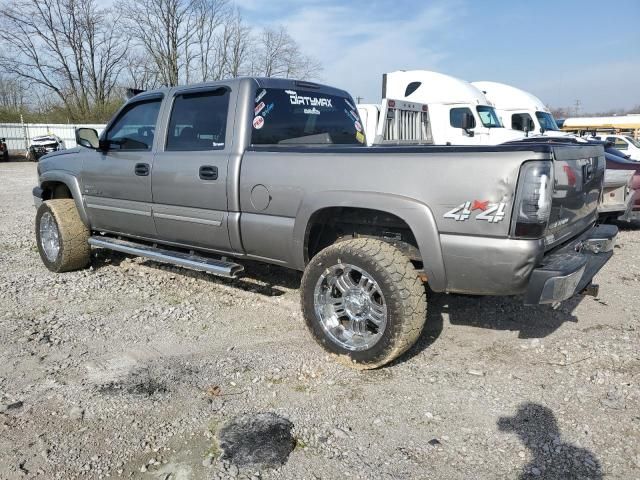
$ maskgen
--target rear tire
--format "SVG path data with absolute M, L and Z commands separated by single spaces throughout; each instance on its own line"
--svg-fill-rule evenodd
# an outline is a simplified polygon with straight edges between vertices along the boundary
M 329 352 L 346 357 L 359 368 L 370 369 L 379 367 L 392 361 L 411 347 L 419 337 L 426 319 L 426 297 L 425 288 L 415 268 L 408 258 L 392 245 L 379 240 L 363 238 L 338 242 L 319 252 L 309 263 L 304 273 L 301 288 L 301 300 L 303 313 L 308 327 L 318 343 Z
M 36 236 L 39 253 L 44 264 L 50 271 L 58 273 L 81 269 L 86 267 L 90 260 L 89 230 L 83 222 L 80 217 L 73 199 L 55 199 L 43 202 L 38 209 L 36 217 Z

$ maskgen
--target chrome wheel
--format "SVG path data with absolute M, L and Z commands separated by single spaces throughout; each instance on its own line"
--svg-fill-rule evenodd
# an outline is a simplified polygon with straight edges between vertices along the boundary
M 40 218 L 39 230 L 41 247 L 45 254 L 45 255 L 50 262 L 55 262 L 58 256 L 60 248 L 59 233 L 58 227 L 52 214 L 47 211 Z
M 379 341 L 383 334 L 387 324 L 388 310 L 381 288 L 371 275 L 359 267 L 349 264 L 338 264 L 326 269 L 317 281 L 314 292 L 315 311 L 324 329 L 332 340 L 347 350 L 358 351 L 369 349 Z

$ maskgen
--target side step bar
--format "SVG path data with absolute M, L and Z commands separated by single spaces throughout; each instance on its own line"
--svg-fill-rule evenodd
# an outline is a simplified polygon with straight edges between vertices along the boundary
M 236 278 L 243 272 L 244 268 L 242 265 L 231 262 L 175 251 L 163 249 L 152 246 L 114 238 L 98 236 L 91 236 L 88 242 L 91 246 L 104 248 L 146 258 L 163 263 L 168 263 L 184 267 L 207 272 L 220 276 L 230 278 Z

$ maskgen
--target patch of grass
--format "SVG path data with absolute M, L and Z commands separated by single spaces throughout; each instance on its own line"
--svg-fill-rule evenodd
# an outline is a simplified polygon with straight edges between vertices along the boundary
M 172 306 L 176 306 L 181 304 L 182 302 L 182 298 L 179 297 L 174 295 L 170 295 L 166 297 L 166 303 Z
M 299 449 L 303 449 L 307 447 L 307 444 L 301 439 L 296 437 L 295 440 L 295 445 L 294 449 L 298 450 Z

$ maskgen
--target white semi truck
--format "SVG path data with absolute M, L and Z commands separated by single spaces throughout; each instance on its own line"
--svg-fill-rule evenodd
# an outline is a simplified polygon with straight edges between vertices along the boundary
M 428 117 L 430 142 L 437 145 L 495 145 L 522 138 L 523 132 L 504 127 L 499 119 L 495 109 L 479 89 L 468 82 L 454 77 L 436 72 L 423 70 L 395 71 L 383 75 L 382 104 L 358 104 L 358 110 L 362 119 L 369 144 L 373 144 L 379 136 L 371 133 L 379 131 L 379 118 L 386 118 L 384 110 L 386 99 L 397 103 L 402 102 L 423 108 Z
M 483 92 L 489 102 L 493 104 L 504 125 L 515 130 L 533 134 L 541 134 L 551 136 L 567 136 L 568 132 L 562 132 L 558 126 L 551 112 L 539 98 L 530 93 L 512 86 L 501 83 L 488 81 L 478 81 L 470 83 Z

